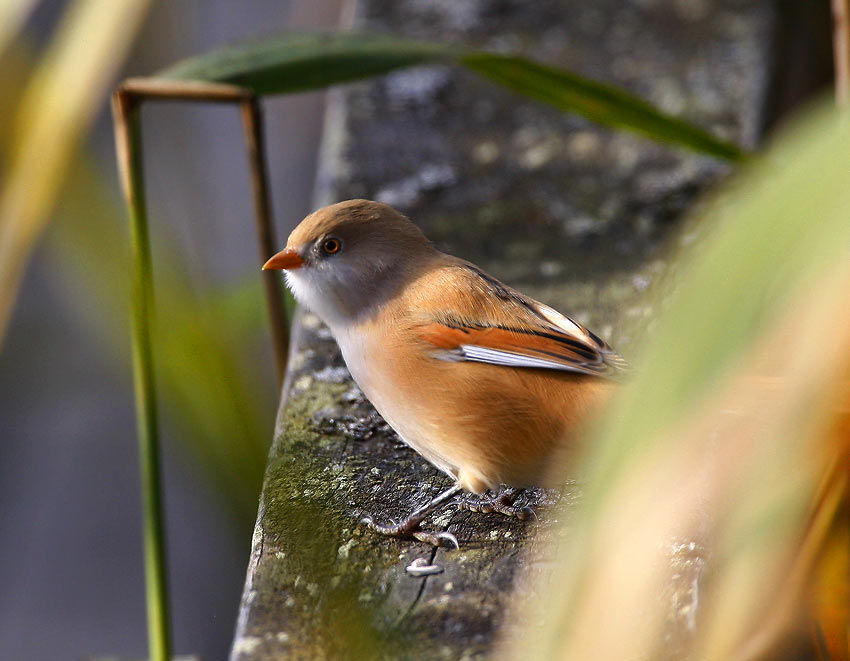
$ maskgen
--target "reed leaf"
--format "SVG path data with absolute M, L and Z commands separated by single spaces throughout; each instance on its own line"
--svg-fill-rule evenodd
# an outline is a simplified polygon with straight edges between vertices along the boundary
M 237 84 L 264 95 L 288 93 L 318 88 L 365 78 L 409 66 L 437 62 L 454 62 L 520 94 L 553 106 L 563 111 L 576 113 L 603 125 L 639 133 L 651 139 L 731 161 L 741 160 L 745 155 L 741 148 L 714 136 L 697 126 L 663 112 L 625 90 L 581 76 L 573 72 L 541 64 L 526 58 L 463 49 L 456 47 L 389 36 L 357 33 L 284 35 L 252 44 L 221 49 L 180 62 L 159 73 L 161 78 Z
M 261 95 L 281 94 L 309 90 L 352 81 L 388 72 L 399 68 L 452 58 L 456 50 L 448 46 L 387 36 L 366 35 L 355 33 L 298 33 L 279 36 L 264 41 L 221 49 L 176 63 L 158 74 L 160 78 L 229 83 L 248 88 Z
M 479 52 L 461 56 L 460 62 L 473 71 L 520 94 L 553 106 L 563 111 L 579 114 L 597 123 L 638 133 L 659 142 L 670 144 L 731 161 L 738 161 L 744 158 L 744 151 L 734 144 L 721 140 L 695 125 L 665 113 L 625 90 L 581 76 L 569 71 L 541 64 L 527 58 Z

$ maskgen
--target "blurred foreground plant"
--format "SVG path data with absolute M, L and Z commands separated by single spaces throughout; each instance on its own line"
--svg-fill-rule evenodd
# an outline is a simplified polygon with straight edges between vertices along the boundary
M 148 0 L 77 0 L 68 5 L 57 33 L 32 74 L 13 114 L 4 180 L 0 190 L 0 343 L 3 339 L 29 255 L 45 227 L 80 139 L 86 132 L 103 102 L 108 86 L 128 53 L 148 6 Z M 0 33 L 0 50 L 17 25 L 21 25 L 32 3 L 17 1 L 2 11 L 0 19 L 8 22 Z
M 850 451 L 850 194 L 847 165 L 850 135 L 847 118 L 820 110 L 789 131 L 758 163 L 737 179 L 699 222 L 706 234 L 683 254 L 678 291 L 639 355 L 636 381 L 624 390 L 590 441 L 583 473 L 587 491 L 578 512 L 570 517 L 568 543 L 557 552 L 557 568 L 534 586 L 535 601 L 517 607 L 534 613 L 502 649 L 503 658 L 564 659 L 686 658 L 793 658 L 814 630 L 814 647 L 833 658 L 847 658 L 848 612 L 848 475 Z M 672 591 L 677 550 L 683 546 L 696 550 L 689 601 L 684 605 Z

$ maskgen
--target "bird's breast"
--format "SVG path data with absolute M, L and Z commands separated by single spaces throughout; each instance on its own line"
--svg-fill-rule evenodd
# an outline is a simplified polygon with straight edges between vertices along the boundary
M 350 373 L 367 398 L 390 426 L 396 431 L 403 441 L 439 468 L 451 476 L 456 478 L 456 466 L 449 456 L 441 450 L 440 441 L 443 436 L 433 412 L 422 405 L 424 401 L 413 396 L 423 385 L 420 372 L 413 363 L 413 357 L 400 349 L 398 337 L 391 339 L 379 333 L 366 331 L 362 329 L 350 329 L 335 335 Z M 440 384 L 430 384 L 436 388 Z
M 467 488 L 476 492 L 505 483 L 515 486 L 532 486 L 548 484 L 553 464 L 561 464 L 572 451 L 575 433 L 592 410 L 606 397 L 613 384 L 584 375 L 543 369 L 523 369 L 470 362 L 449 362 L 435 358 L 427 345 L 419 340 L 414 328 L 389 325 L 365 330 L 357 329 L 337 336 L 346 363 L 354 379 L 381 415 L 406 443 L 443 471 L 456 478 Z

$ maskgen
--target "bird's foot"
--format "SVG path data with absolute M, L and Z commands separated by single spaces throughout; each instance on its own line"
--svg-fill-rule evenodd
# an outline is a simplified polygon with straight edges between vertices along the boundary
M 516 502 L 523 490 L 510 488 L 495 496 L 487 496 L 466 498 L 458 503 L 458 509 L 484 513 L 490 513 L 495 512 L 524 521 L 536 516 L 533 509 L 529 505 L 518 506 Z
M 376 523 L 371 516 L 364 516 L 360 522 L 372 530 L 384 535 L 398 537 L 411 537 L 434 546 L 452 546 L 459 549 L 459 543 L 454 534 L 443 530 L 439 532 L 422 530 L 420 526 L 422 518 L 411 516 L 399 523 L 394 523 L 383 525 Z
M 420 524 L 427 516 L 453 500 L 456 494 L 460 491 L 461 487 L 456 485 L 443 492 L 426 504 L 416 510 L 400 523 L 393 523 L 386 525 L 377 524 L 371 516 L 362 517 L 361 522 L 372 530 L 384 535 L 399 537 L 412 537 L 418 540 L 437 546 L 452 546 L 459 548 L 458 540 L 453 534 L 445 531 L 439 532 L 426 531 L 421 529 Z

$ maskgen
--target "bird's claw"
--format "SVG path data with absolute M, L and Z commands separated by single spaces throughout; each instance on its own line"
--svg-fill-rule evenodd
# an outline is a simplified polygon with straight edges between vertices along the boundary
M 479 498 L 463 500 L 458 503 L 459 509 L 482 513 L 491 513 L 496 512 L 507 516 L 516 518 L 521 521 L 525 521 L 532 517 L 537 518 L 533 509 L 527 505 L 520 507 L 515 505 L 510 501 L 503 497 L 495 498 Z
M 403 523 L 401 524 L 392 523 L 385 525 L 377 524 L 372 517 L 367 515 L 360 519 L 360 523 L 365 525 L 372 530 L 381 534 L 389 536 L 404 536 L 412 532 L 405 529 Z
M 420 541 L 431 544 L 436 547 L 453 545 L 455 549 L 459 549 L 459 543 L 455 535 L 449 532 L 445 531 L 436 532 L 420 530 L 416 530 L 411 533 L 413 537 Z
M 409 519 L 400 523 L 391 523 L 387 525 L 378 524 L 368 515 L 360 519 L 360 523 L 365 525 L 372 530 L 384 535 L 396 537 L 411 537 L 423 542 L 431 544 L 436 547 L 453 545 L 457 550 L 460 544 L 454 534 L 445 531 L 435 532 L 422 530 L 419 526 L 419 521 Z

